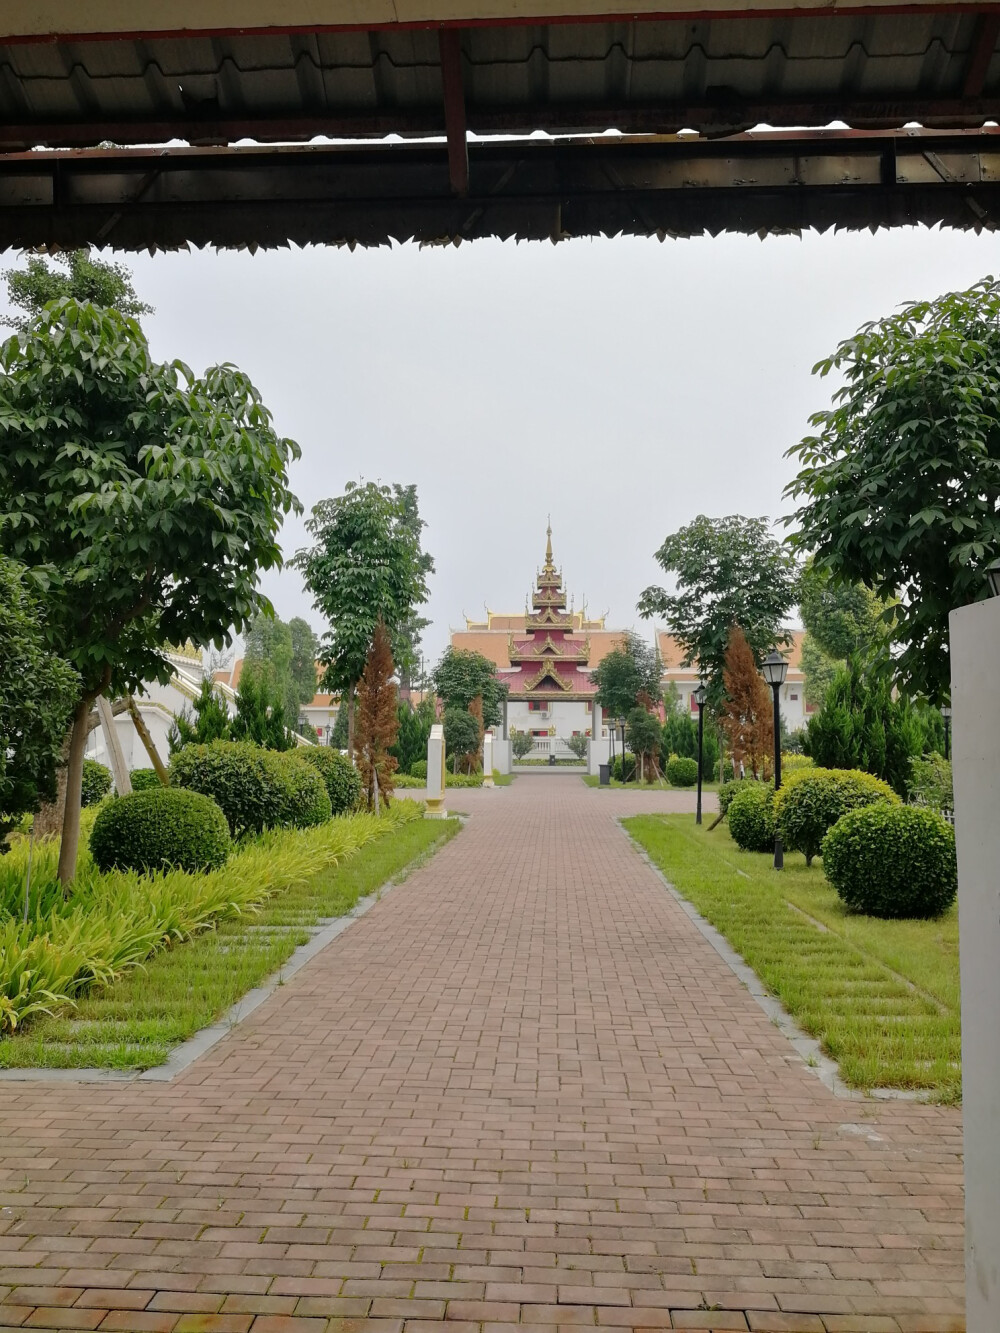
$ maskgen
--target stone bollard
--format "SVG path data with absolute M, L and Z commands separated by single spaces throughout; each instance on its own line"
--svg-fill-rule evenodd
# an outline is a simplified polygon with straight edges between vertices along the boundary
M 426 818 L 444 818 L 448 815 L 444 805 L 445 795 L 445 742 L 442 724 L 434 724 L 431 729 L 427 750 L 427 800 Z
M 492 789 L 495 785 L 492 775 L 493 771 L 493 747 L 494 739 L 492 730 L 487 729 L 484 734 L 483 749 L 483 769 L 484 779 L 483 786 Z

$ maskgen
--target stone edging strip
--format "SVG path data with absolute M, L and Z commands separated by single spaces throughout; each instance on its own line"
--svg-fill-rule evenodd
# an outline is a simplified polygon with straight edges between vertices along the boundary
M 96 1068 L 48 1068 L 44 1067 L 0 1069 L 0 1081 L 76 1082 L 101 1083 L 169 1082 L 214 1046 L 252 1013 L 293 975 L 376 904 L 380 899 L 422 862 L 423 858 L 419 856 L 374 892 L 360 899 L 350 912 L 319 925 L 306 943 L 299 946 L 277 972 L 243 996 L 212 1025 L 202 1029 L 173 1049 L 164 1063 L 143 1071 Z
M 864 1091 L 848 1086 L 840 1076 L 839 1065 L 823 1052 L 818 1041 L 801 1029 L 779 1000 L 769 992 L 756 973 L 733 948 L 723 935 L 700 914 L 695 908 L 670 882 L 644 849 L 628 832 L 622 823 L 623 816 L 615 821 L 639 856 L 650 868 L 702 936 L 713 948 L 743 985 L 772 1023 L 790 1043 L 807 1071 L 817 1077 L 836 1097 L 848 1100 L 865 1100 L 872 1099 L 918 1101 L 924 1094 L 916 1090 L 880 1088 Z

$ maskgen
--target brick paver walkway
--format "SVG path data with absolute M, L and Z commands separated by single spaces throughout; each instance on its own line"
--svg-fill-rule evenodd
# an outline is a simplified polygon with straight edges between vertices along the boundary
M 688 797 L 596 792 L 573 779 L 542 776 L 491 792 L 454 792 L 454 805 L 474 815 L 461 835 L 312 962 L 245 1023 L 171 1084 L 0 1083 L 0 1325 L 71 1329 L 352 1333 L 395 1333 L 593 1326 L 848 1333 L 921 1333 L 962 1328 L 960 1117 L 954 1109 L 838 1100 L 812 1077 L 614 825 L 615 813 L 690 804 Z

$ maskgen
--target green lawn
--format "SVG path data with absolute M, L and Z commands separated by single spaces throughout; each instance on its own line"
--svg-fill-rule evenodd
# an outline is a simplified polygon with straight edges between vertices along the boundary
M 960 1027 L 957 908 L 932 921 L 889 921 L 848 913 L 825 879 L 819 859 L 808 869 L 801 854 L 787 854 L 783 872 L 773 870 L 770 856 L 740 852 L 725 827 L 697 829 L 690 815 L 631 817 L 623 825 L 673 884 L 730 942 L 799 1023 L 839 1064 L 843 1080 L 857 1088 L 892 1087 L 924 1090 L 943 1101 L 960 1098 Z
M 696 795 L 697 790 L 696 786 L 686 787 L 674 787 L 665 778 L 657 781 L 637 783 L 632 781 L 625 783 L 613 778 L 605 785 L 610 788 L 646 791 L 660 790 L 675 791 L 686 791 Z M 582 775 L 582 780 L 588 787 L 600 787 L 599 775 Z M 717 792 L 719 788 L 719 782 L 704 782 L 702 788 L 703 792 Z
M 323 919 L 345 915 L 363 898 L 433 853 L 461 828 L 457 820 L 438 821 L 417 819 L 363 846 L 356 854 L 310 880 L 266 902 L 258 912 L 228 921 L 188 942 L 163 951 L 107 989 L 90 993 L 71 1011 L 51 1017 L 42 1016 L 0 1042 L 0 1067 L 106 1067 L 141 1070 L 164 1062 L 172 1047 L 212 1023 L 242 996 L 275 972 Z

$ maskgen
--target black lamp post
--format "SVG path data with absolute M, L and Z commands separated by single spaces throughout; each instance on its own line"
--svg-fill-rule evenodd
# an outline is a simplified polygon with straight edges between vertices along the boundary
M 693 692 L 693 697 L 698 708 L 698 766 L 697 789 L 696 824 L 700 825 L 702 821 L 702 791 L 703 777 L 702 772 L 703 760 L 704 708 L 707 692 L 704 682 L 700 681 Z
M 781 788 L 781 758 L 780 709 L 779 692 L 788 672 L 788 661 L 776 650 L 772 650 L 765 659 L 762 665 L 762 674 L 767 684 L 771 686 L 773 697 L 774 763 L 774 779 L 775 793 Z M 776 830 L 774 846 L 774 869 L 783 869 L 783 848 L 780 836 Z
M 627 782 L 627 775 L 625 755 L 626 755 L 625 744 L 625 736 L 626 718 L 623 716 L 619 719 L 621 731 L 622 772 L 622 778 L 623 784 Z
M 944 726 L 944 757 L 947 761 L 950 757 L 950 730 L 952 711 L 950 705 L 945 705 L 940 708 Z

